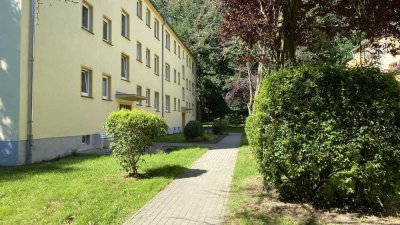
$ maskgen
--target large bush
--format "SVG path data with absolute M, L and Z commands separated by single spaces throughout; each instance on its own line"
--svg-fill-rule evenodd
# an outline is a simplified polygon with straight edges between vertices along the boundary
M 215 120 L 212 125 L 212 130 L 213 134 L 219 135 L 224 134 L 227 130 L 229 123 L 227 120 L 221 119 L 217 119 L 219 120 Z
M 247 119 L 246 130 L 250 144 L 256 152 L 266 181 L 275 185 L 284 197 L 303 201 L 338 202 L 373 207 L 388 206 L 396 193 L 396 186 L 400 187 L 400 85 L 391 74 L 382 74 L 378 69 L 368 68 L 348 69 L 336 66 L 324 65 L 320 66 L 306 66 L 296 69 L 287 69 L 274 73 L 264 82 L 256 101 L 256 114 Z
M 197 121 L 190 121 L 184 128 L 184 135 L 187 141 L 193 141 L 197 139 L 195 138 L 199 138 L 203 137 L 204 134 L 204 130 L 202 126 L 201 122 Z
M 113 153 L 113 155 L 117 160 L 125 171 L 131 176 L 138 176 L 138 163 L 140 158 L 159 136 L 164 135 L 167 128 L 165 121 L 161 118 L 153 114 L 139 110 L 119 110 L 111 113 L 108 117 L 105 124 L 105 130 L 110 140 L 110 147 Z

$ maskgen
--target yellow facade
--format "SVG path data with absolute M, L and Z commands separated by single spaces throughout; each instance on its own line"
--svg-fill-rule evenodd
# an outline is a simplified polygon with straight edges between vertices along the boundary
M 352 67 L 360 65 L 369 65 L 376 66 L 383 71 L 389 71 L 400 64 L 400 55 L 393 55 L 387 52 L 386 49 L 377 49 L 371 48 L 371 44 L 369 40 L 362 41 L 361 47 L 359 46 L 352 50 L 353 58 L 352 60 L 348 62 L 348 66 Z M 399 47 L 400 43 L 399 41 L 392 38 L 384 38 L 378 41 L 379 46 L 384 46 L 389 44 Z
M 105 119 L 109 113 L 119 109 L 121 104 L 151 112 L 164 117 L 170 128 L 169 133 L 181 131 L 182 126 L 191 120 L 196 120 L 196 97 L 195 93 L 196 81 L 194 57 L 163 17 L 149 0 L 108 0 L 81 0 L 76 3 L 60 1 L 43 2 L 37 15 L 35 29 L 35 56 L 33 74 L 33 139 L 32 162 L 55 158 L 43 156 L 51 150 L 41 150 L 52 147 L 62 149 L 57 155 L 64 155 L 76 150 L 88 149 L 94 145 L 88 146 L 76 142 L 82 136 L 102 134 Z M 27 140 L 28 101 L 29 23 L 30 1 L 22 1 L 21 19 L 20 66 L 20 96 L 19 141 Z M 144 99 L 139 106 L 136 101 L 119 99 L 117 93 L 140 95 L 137 91 L 138 84 L 142 90 L 141 96 L 145 96 L 146 89 L 150 89 L 150 108 Z M 82 96 L 82 69 L 87 69 L 91 71 L 90 97 Z M 121 54 L 129 56 L 129 80 L 121 79 Z M 104 75 L 110 78 L 110 99 L 102 100 L 102 79 Z M 83 26 L 83 5 L 90 8 L 90 19 L 91 29 L 87 30 Z M 128 39 L 122 35 L 122 13 L 129 16 Z M 110 23 L 110 42 L 103 41 L 104 18 Z M 155 55 L 159 56 L 159 75 L 154 74 Z M 159 93 L 159 111 L 155 110 L 154 104 L 155 92 Z M 137 60 L 137 48 L 139 42 L 142 47 L 142 61 Z M 159 38 L 155 37 L 155 20 L 159 20 Z M 146 49 L 150 50 L 150 66 L 146 66 Z M 51 139 L 64 138 L 60 147 Z M 166 63 L 170 68 L 170 79 L 166 80 Z M 142 19 L 136 14 L 141 1 L 142 11 Z M 64 141 L 73 136 L 75 141 L 72 146 Z M 170 100 L 170 110 L 166 111 L 166 95 Z M 165 48 L 167 33 L 170 39 L 169 49 Z M 150 23 L 146 25 L 149 11 L 150 13 Z

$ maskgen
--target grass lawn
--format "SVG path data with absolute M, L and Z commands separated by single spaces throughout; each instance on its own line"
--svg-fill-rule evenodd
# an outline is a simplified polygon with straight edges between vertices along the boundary
M 71 157 L 52 162 L 34 165 L 11 168 L 0 168 L 0 224 L 109 224 L 121 224 L 169 183 L 191 165 L 202 155 L 207 151 L 206 149 L 193 148 L 174 151 L 169 154 L 162 153 L 144 156 L 145 161 L 140 163 L 140 172 L 149 174 L 149 178 L 139 179 L 126 178 L 124 173 L 114 159 L 109 156 L 83 156 Z
M 186 141 L 184 136 L 183 133 L 178 133 L 176 134 L 166 135 L 160 138 L 159 141 L 159 142 L 174 143 L 185 143 Z M 204 140 L 211 141 L 219 137 L 219 135 L 215 135 L 211 133 L 205 133 L 203 138 Z M 202 142 L 203 140 L 199 140 L 197 141 Z

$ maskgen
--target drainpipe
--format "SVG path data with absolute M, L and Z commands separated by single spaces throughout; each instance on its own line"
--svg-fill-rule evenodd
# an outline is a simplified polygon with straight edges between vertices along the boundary
M 30 5 L 30 10 L 29 33 L 29 55 L 28 78 L 28 99 L 27 118 L 27 134 L 26 149 L 26 153 L 25 164 L 30 164 L 31 162 L 32 155 L 31 151 L 33 143 L 33 134 L 32 130 L 33 118 L 33 81 L 34 57 L 35 29 L 35 12 L 36 0 L 31 0 Z
M 164 75 L 165 71 L 164 53 L 164 43 L 165 45 L 164 36 L 164 32 L 165 20 L 163 20 L 162 27 L 162 39 L 161 37 L 162 43 L 162 50 L 161 48 L 162 54 L 161 58 L 162 64 L 162 82 L 162 97 L 161 95 L 162 103 L 162 116 L 164 119 L 164 112 L 165 114 L 164 106 L 165 102 L 164 104 L 165 99 L 164 92 Z

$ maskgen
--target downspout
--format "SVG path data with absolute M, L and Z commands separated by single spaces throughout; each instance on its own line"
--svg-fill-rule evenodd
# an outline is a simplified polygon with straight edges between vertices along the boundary
M 29 51 L 28 80 L 28 91 L 27 95 L 28 99 L 27 98 L 28 103 L 27 114 L 27 134 L 26 149 L 26 153 L 25 164 L 31 164 L 32 153 L 31 153 L 33 142 L 33 134 L 32 130 L 33 118 L 33 79 L 34 71 L 33 73 L 34 65 L 34 61 L 35 53 L 34 55 L 35 31 L 35 12 L 36 0 L 31 0 L 30 5 L 30 10 L 29 33 L 29 47 L 28 45 Z
M 161 44 L 162 49 L 161 50 L 162 54 L 161 58 L 162 63 L 161 68 L 162 66 L 162 77 L 161 75 L 162 81 L 162 94 L 161 98 L 162 102 L 162 117 L 164 118 L 165 109 L 164 108 L 164 104 L 165 99 L 164 92 L 164 75 L 165 71 L 164 53 L 164 43 L 165 45 L 164 36 L 164 32 L 165 20 L 163 20 L 162 29 L 162 36 L 161 41 L 162 39 L 162 46 Z

